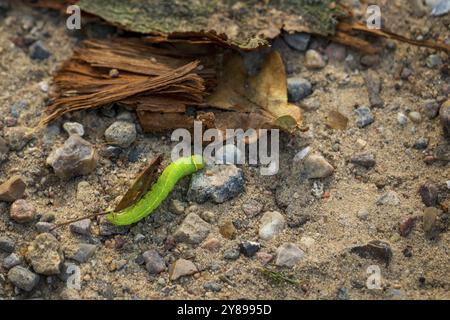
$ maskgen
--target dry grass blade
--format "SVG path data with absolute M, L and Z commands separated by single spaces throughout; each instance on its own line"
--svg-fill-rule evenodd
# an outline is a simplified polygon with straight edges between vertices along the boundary
M 356 31 L 364 32 L 364 33 L 379 37 L 395 40 L 417 46 L 426 47 L 447 52 L 450 53 L 450 45 L 442 42 L 436 41 L 431 41 L 427 40 L 421 41 L 407 38 L 390 31 L 382 29 L 369 29 L 365 24 L 358 22 L 350 23 L 342 22 L 338 24 L 337 29 L 338 30 L 348 35 L 349 32 Z

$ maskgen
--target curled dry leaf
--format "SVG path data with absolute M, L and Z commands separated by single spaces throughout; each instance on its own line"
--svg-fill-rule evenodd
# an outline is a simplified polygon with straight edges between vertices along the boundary
M 157 178 L 158 170 L 160 167 L 162 160 L 162 156 L 163 155 L 159 154 L 151 160 L 147 166 L 138 176 L 124 195 L 118 205 L 116 206 L 114 211 L 118 212 L 131 206 L 135 203 L 139 201 L 142 197 L 150 188 L 153 185 Z
M 233 54 L 225 64 L 224 71 L 217 88 L 207 100 L 207 105 L 229 111 L 215 115 L 215 126 L 220 129 L 233 128 L 240 128 L 245 129 L 252 128 L 256 129 L 277 127 L 286 131 L 292 131 L 301 126 L 302 120 L 302 114 L 299 108 L 292 104 L 288 103 L 286 74 L 283 62 L 278 52 L 272 50 L 266 57 L 259 73 L 254 76 L 248 75 L 241 55 Z

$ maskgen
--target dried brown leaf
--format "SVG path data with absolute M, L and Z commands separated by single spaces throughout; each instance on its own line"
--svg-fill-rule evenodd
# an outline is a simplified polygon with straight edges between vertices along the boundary
M 149 190 L 156 180 L 158 176 L 158 170 L 160 166 L 162 160 L 162 156 L 163 155 L 159 154 L 151 160 L 145 169 L 140 173 L 124 195 L 119 203 L 115 208 L 114 212 L 118 212 L 129 207 L 140 200 L 145 193 Z
M 291 131 L 301 126 L 302 120 L 302 115 L 300 109 L 296 106 L 288 103 L 287 90 L 287 83 L 284 65 L 280 56 L 276 51 L 271 51 L 267 56 L 262 66 L 261 70 L 257 75 L 253 76 L 248 75 L 244 63 L 243 58 L 239 55 L 233 54 L 225 65 L 223 74 L 219 81 L 218 87 L 207 100 L 207 104 L 219 109 L 230 111 L 217 117 L 217 126 L 220 127 L 219 123 L 227 124 L 228 128 L 243 128 L 247 126 L 255 129 L 271 127 L 278 127 L 287 131 Z M 241 114 L 232 114 L 238 112 Z

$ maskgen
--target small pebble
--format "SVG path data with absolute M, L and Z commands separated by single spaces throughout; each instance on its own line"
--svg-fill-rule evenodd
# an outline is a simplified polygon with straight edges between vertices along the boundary
M 198 270 L 196 266 L 191 261 L 183 259 L 179 259 L 176 261 L 170 266 L 169 271 L 169 277 L 171 281 L 174 281 L 182 277 L 189 276 L 194 274 L 198 272 Z
M 292 78 L 288 78 L 288 96 L 289 102 L 291 102 L 296 103 L 312 94 L 312 86 L 310 82 L 306 79 L 298 77 L 294 77 Z
M 68 255 L 68 259 L 69 258 L 76 261 L 80 263 L 85 263 L 90 259 L 92 258 L 95 253 L 97 249 L 97 246 L 92 244 L 82 243 L 80 244 L 79 244 L 77 249 L 74 254 L 72 254 Z
M 194 174 L 191 179 L 191 183 L 187 195 L 189 200 L 199 203 L 204 203 L 211 200 L 216 203 L 222 203 L 235 197 L 244 191 L 245 182 L 244 178 L 244 174 L 242 170 L 234 165 L 214 165 Z
M 357 116 L 356 124 L 359 128 L 363 128 L 373 123 L 374 122 L 374 118 L 371 111 L 368 107 L 364 106 L 361 106 L 355 110 L 355 112 Z
M 417 141 L 414 142 L 413 147 L 414 149 L 419 150 L 424 150 L 428 148 L 429 143 L 429 139 L 424 137 L 422 137 L 417 140 Z
M 441 124 L 444 130 L 444 133 L 448 136 L 450 136 L 450 100 L 447 100 L 447 101 L 443 103 L 440 109 L 439 115 Z
M 425 208 L 423 216 L 423 228 L 424 232 L 427 237 L 432 238 L 436 235 L 437 231 L 437 222 L 439 214 L 439 210 L 435 208 L 430 207 L 426 208 Z
M 400 200 L 396 192 L 395 192 L 391 190 L 380 196 L 376 203 L 379 205 L 389 205 L 396 206 L 400 204 Z
M 24 194 L 26 189 L 26 184 L 23 177 L 21 176 L 14 176 L 9 179 L 0 185 L 0 201 L 11 202 L 15 201 L 23 197 Z
M 216 238 L 212 238 L 207 240 L 202 244 L 202 248 L 203 248 L 212 252 L 216 252 L 220 249 L 221 245 L 221 241 Z
M 438 187 L 432 182 L 428 181 L 420 186 L 419 191 L 422 201 L 427 207 L 436 207 L 438 203 Z
M 330 176 L 333 174 L 334 170 L 333 166 L 330 164 L 328 162 L 322 155 L 318 154 L 310 154 L 305 160 L 304 167 L 305 165 L 305 171 L 308 176 L 308 178 L 312 179 L 325 178 Z
M 224 258 L 225 260 L 229 260 L 233 261 L 238 259 L 240 255 L 240 251 L 236 249 L 229 249 L 231 250 L 226 250 L 224 253 Z
M 0 237 L 0 250 L 1 252 L 10 253 L 14 252 L 15 248 L 15 244 L 14 240 L 11 239 L 6 237 Z
M 426 60 L 426 64 L 428 68 L 433 69 L 442 65 L 443 63 L 443 62 L 440 56 L 435 54 L 431 54 L 433 55 L 428 56 Z
M 308 50 L 305 55 L 305 66 L 309 69 L 321 69 L 325 67 L 326 65 L 326 61 L 325 63 L 324 59 L 320 53 L 315 50 Z
M 207 237 L 209 233 L 211 228 L 210 224 L 205 221 L 196 214 L 194 213 L 189 213 L 186 217 L 179 228 L 178 228 L 174 234 L 174 237 L 177 242 L 183 242 L 191 244 L 200 244 Z
M 258 215 L 263 209 L 263 205 L 261 202 L 254 200 L 249 200 L 249 201 L 245 203 L 242 205 L 242 209 L 247 216 L 253 217 Z
M 360 61 L 363 66 L 370 68 L 378 65 L 379 63 L 380 65 L 380 56 L 378 55 L 366 55 L 362 56 Z
M 369 169 L 375 166 L 376 164 L 375 156 L 371 153 L 361 153 L 354 155 L 351 159 L 351 163 L 355 164 L 356 165 L 362 166 L 368 169 Z
M 388 266 L 392 258 L 393 254 L 392 250 L 389 244 L 385 242 L 377 240 L 375 240 L 363 245 L 355 246 L 350 249 L 350 253 L 354 253 L 363 258 L 368 259 L 373 259 L 383 263 Z
M 71 232 L 82 235 L 90 235 L 91 231 L 91 220 L 89 219 L 83 219 L 85 220 L 78 221 L 70 224 L 69 227 Z
M 276 256 L 275 265 L 282 267 L 286 267 L 291 268 L 296 265 L 304 258 L 305 254 L 302 250 L 298 248 L 298 246 L 292 243 L 285 243 L 279 247 L 276 251 Z
M 64 129 L 69 136 L 74 135 L 79 135 L 81 138 L 85 133 L 84 128 L 82 124 L 74 122 L 65 122 L 63 126 Z
M 36 229 L 38 233 L 49 233 L 54 228 L 54 224 L 47 222 L 41 222 L 41 221 L 36 224 Z
M 31 292 L 35 288 L 39 281 L 39 276 L 27 269 L 21 266 L 16 266 L 9 270 L 8 275 L 8 280 L 12 283 L 17 287 L 27 292 Z
M 3 260 L 3 267 L 8 270 L 12 268 L 21 264 L 22 263 L 22 259 L 17 255 L 14 253 L 12 253 Z
M 131 146 L 137 137 L 137 133 L 135 124 L 130 122 L 124 121 L 115 121 L 105 132 L 105 137 L 107 142 L 113 145 L 115 145 L 123 148 L 127 148 Z
M 284 41 L 291 47 L 296 50 L 297 50 L 302 52 L 307 50 L 311 37 L 311 35 L 307 33 L 298 33 L 294 34 L 287 34 L 283 36 Z
M 216 282 L 209 282 L 205 283 L 204 286 L 203 286 L 205 290 L 213 292 L 220 292 L 222 289 L 222 285 Z
M 422 120 L 421 114 L 419 112 L 413 111 L 408 114 L 409 119 L 414 123 L 420 123 Z
M 63 146 L 54 150 L 47 159 L 47 164 L 52 166 L 57 176 L 63 179 L 69 179 L 78 176 L 86 175 L 95 170 L 98 160 L 97 151 L 91 144 L 77 135 L 71 135 L 66 141 Z
M 6 128 L 4 137 L 8 145 L 10 150 L 15 151 L 21 151 L 28 143 L 32 138 L 32 136 L 28 128 L 17 126 L 19 127 Z
M 428 100 L 423 103 L 423 107 L 422 109 L 424 113 L 427 117 L 429 119 L 433 119 L 437 117 L 439 113 L 439 107 L 440 109 L 439 103 L 435 100 Z
M 35 272 L 39 274 L 48 275 L 56 275 L 60 273 L 60 269 L 61 265 L 64 261 L 64 256 L 60 248 L 60 245 L 57 239 L 52 235 L 48 233 L 42 233 L 36 237 L 34 241 L 31 242 L 26 253 L 26 257 L 32 266 Z
M 274 258 L 275 257 L 271 254 L 264 252 L 257 252 L 256 255 L 257 260 L 264 266 L 271 262 Z
M 145 252 L 144 251 L 143 256 L 147 271 L 152 275 L 156 275 L 161 273 L 166 270 L 166 265 L 164 260 L 159 254 L 156 250 L 149 250 Z
M 41 41 L 36 41 L 30 48 L 30 55 L 31 59 L 40 61 L 48 59 L 51 55 L 51 54 L 45 46 Z
M 278 234 L 282 232 L 286 225 L 286 220 L 282 214 L 278 212 L 274 211 L 269 211 L 264 214 L 261 219 L 259 231 L 259 238 L 267 241 L 272 239 Z
M 175 214 L 180 215 L 184 214 L 186 209 L 186 203 L 183 202 L 175 199 L 172 199 L 170 202 L 170 211 Z
M 407 124 L 408 120 L 408 118 L 404 113 L 400 112 L 397 115 L 397 123 L 398 121 L 399 125 L 404 126 Z
M 410 217 L 400 224 L 399 228 L 399 232 L 402 237 L 407 237 L 412 231 L 415 226 L 416 222 L 416 218 L 412 217 Z
M 250 241 L 245 241 L 241 243 L 240 243 L 239 247 L 242 254 L 247 257 L 252 257 L 260 250 L 261 246 L 259 243 Z
M 234 238 L 236 234 L 236 229 L 232 221 L 228 220 L 229 221 L 226 221 L 219 226 L 219 231 L 222 236 L 227 239 L 234 239 Z
M 28 223 L 34 220 L 36 215 L 36 210 L 33 205 L 28 202 L 25 200 L 16 200 L 12 205 L 10 211 L 10 218 L 14 221 L 21 224 L 24 223 Z

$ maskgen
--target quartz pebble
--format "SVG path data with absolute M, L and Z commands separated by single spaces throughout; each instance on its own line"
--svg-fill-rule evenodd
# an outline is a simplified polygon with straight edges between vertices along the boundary
M 421 114 L 418 112 L 417 111 L 413 111 L 408 114 L 409 119 L 414 123 L 420 123 L 422 120 Z
M 177 230 L 174 235 L 177 242 L 183 242 L 193 244 L 198 244 L 202 242 L 208 235 L 210 231 L 210 225 L 196 214 L 194 213 L 189 213 L 186 217 L 182 224 Z
M 298 246 L 292 243 L 285 243 L 278 248 L 276 252 L 276 258 L 275 263 L 277 266 L 284 267 L 292 268 L 296 265 L 304 258 L 305 254 L 302 250 L 298 248 Z
M 169 277 L 171 281 L 174 281 L 182 277 L 189 276 L 194 274 L 198 272 L 198 270 L 196 266 L 191 261 L 183 259 L 179 259 L 176 261 L 170 266 L 169 271 Z
M 325 67 L 326 65 L 326 61 L 325 63 L 324 59 L 320 53 L 315 50 L 308 50 L 305 55 L 305 66 L 309 69 L 321 69 Z
M 187 196 L 190 201 L 194 201 L 198 203 L 203 203 L 209 200 L 211 200 L 216 203 L 222 203 L 235 197 L 241 193 L 244 189 L 244 184 L 245 184 L 243 171 L 234 165 L 215 165 L 217 166 L 208 167 L 204 170 L 193 174 Z
M 21 224 L 24 223 L 28 223 L 34 220 L 36 214 L 36 210 L 32 204 L 25 200 L 16 200 L 12 205 L 10 211 L 10 218 L 14 221 Z
M 66 131 L 69 136 L 74 135 L 78 135 L 81 137 L 83 136 L 85 132 L 82 124 L 74 122 L 66 122 L 63 126 L 64 130 Z
M 328 163 L 328 162 L 322 155 L 318 154 L 310 154 L 305 160 L 305 169 L 306 173 L 310 179 L 326 178 L 332 175 L 334 171 L 334 169 L 332 165 Z
M 47 164 L 52 166 L 57 176 L 63 179 L 70 179 L 70 178 L 91 173 L 97 167 L 98 156 L 96 151 L 91 144 L 77 135 L 71 135 L 66 141 L 63 146 L 53 151 L 47 159 Z
M 269 211 L 264 214 L 261 219 L 261 225 L 259 231 L 259 238 L 263 240 L 270 240 L 278 234 L 285 228 L 286 222 L 285 218 L 281 213 L 274 211 Z

